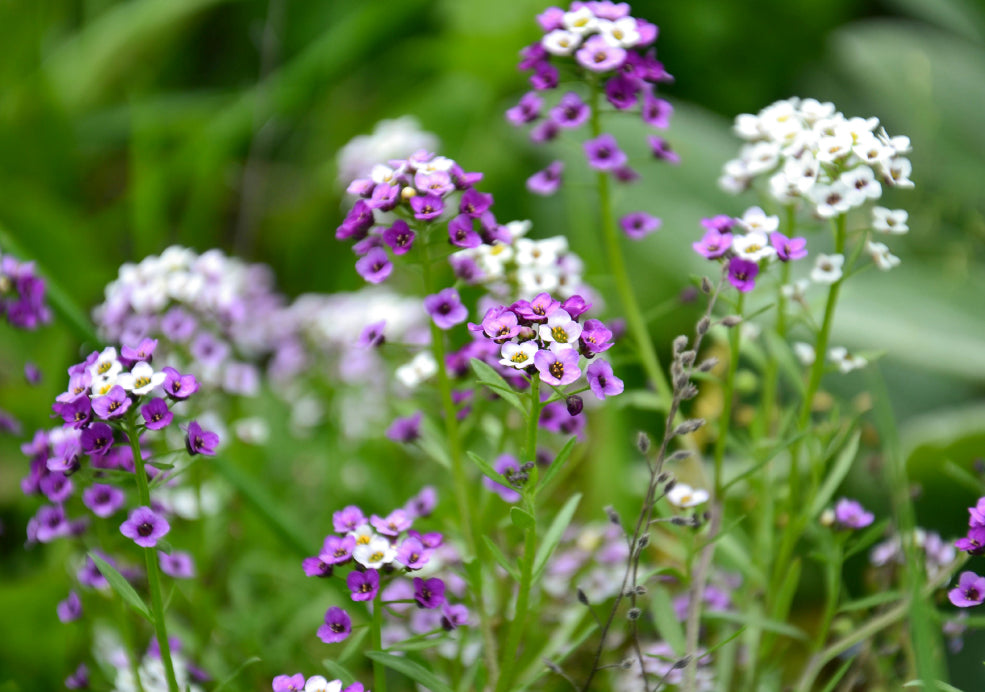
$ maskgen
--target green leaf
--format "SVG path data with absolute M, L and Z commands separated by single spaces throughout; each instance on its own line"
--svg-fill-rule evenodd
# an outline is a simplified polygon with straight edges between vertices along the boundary
M 672 648 L 677 656 L 684 655 L 686 648 L 686 640 L 682 625 L 678 619 L 668 591 L 662 587 L 656 586 L 650 590 L 652 604 L 651 609 L 658 631 L 663 638 Z
M 949 458 L 944 461 L 943 473 L 973 493 L 980 494 L 983 489 L 982 481 L 965 469 L 959 466 Z
M 519 507 L 513 506 L 510 511 L 511 522 L 518 528 L 525 531 L 534 528 L 536 524 L 534 517 L 528 512 Z
M 856 431 L 840 453 L 814 500 L 809 514 L 809 518 L 816 518 L 830 502 L 834 494 L 848 473 L 857 454 L 861 433 Z
M 667 404 L 665 400 L 655 392 L 648 390 L 633 390 L 623 392 L 615 401 L 617 408 L 634 408 L 642 410 L 664 412 L 667 410 Z
M 571 437 L 558 453 L 554 460 L 548 467 L 540 481 L 535 488 L 535 492 L 538 493 L 545 488 L 561 469 L 571 454 L 577 441 L 577 437 Z
M 345 667 L 335 660 L 331 659 L 324 659 L 321 664 L 332 677 L 342 680 L 344 686 L 351 685 L 356 679 L 354 675 Z
M 514 488 L 507 478 L 497 471 L 486 461 L 473 452 L 470 451 L 465 454 L 478 466 L 480 471 L 486 476 L 492 480 L 509 488 Z
M 240 674 L 245 668 L 255 663 L 262 661 L 260 657 L 253 656 L 245 661 L 231 674 L 224 679 L 214 690 L 214 692 L 221 692 L 222 689 L 228 687 Z
M 838 683 L 854 662 L 854 658 L 850 658 L 845 661 L 839 669 L 833 676 L 822 692 L 834 692 Z
M 473 358 L 470 363 L 474 373 L 479 381 L 494 390 L 496 394 L 516 408 L 522 413 L 526 414 L 527 412 L 520 398 L 506 380 L 490 366 L 486 363 L 480 360 Z
M 487 536 L 483 536 L 483 541 L 492 554 L 497 563 L 505 569 L 515 581 L 520 582 L 520 573 L 515 565 L 513 565 L 505 555 L 501 551 L 497 545 Z
M 702 618 L 708 620 L 720 620 L 758 628 L 762 630 L 770 631 L 790 637 L 806 641 L 807 636 L 802 630 L 787 623 L 758 617 L 744 613 L 732 611 L 703 611 Z
M 840 607 L 839 612 L 851 612 L 859 610 L 865 610 L 886 603 L 903 599 L 903 594 L 897 591 L 891 591 L 887 592 L 883 592 L 849 602 Z
M 965 692 L 941 680 L 935 680 L 931 687 L 941 692 Z M 926 687 L 924 680 L 912 680 L 902 685 L 904 688 L 911 687 Z
M 339 663 L 344 663 L 352 659 L 356 653 L 361 652 L 363 643 L 369 634 L 369 628 L 363 628 L 352 634 L 347 641 L 345 647 L 336 659 Z
M 859 535 L 851 540 L 849 545 L 845 552 L 844 557 L 845 560 L 854 555 L 865 550 L 885 535 L 886 529 L 890 522 L 890 519 L 884 519 L 871 526 Z
M 453 692 L 452 688 L 441 680 L 432 672 L 418 663 L 406 657 L 394 655 L 379 651 L 366 651 L 365 655 L 371 659 L 410 678 L 432 692 Z
M 581 493 L 575 493 L 565 504 L 554 519 L 544 536 L 535 558 L 533 576 L 534 583 L 538 580 L 547 563 L 560 541 L 571 521 L 582 496 Z
M 112 566 L 93 552 L 89 552 L 89 556 L 96 565 L 100 572 L 107 580 L 111 586 L 123 599 L 129 605 L 149 622 L 153 622 L 152 616 L 147 606 L 128 581 Z

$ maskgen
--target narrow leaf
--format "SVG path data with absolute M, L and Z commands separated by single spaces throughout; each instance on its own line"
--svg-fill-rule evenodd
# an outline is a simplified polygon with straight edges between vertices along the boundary
M 442 681 L 432 672 L 418 663 L 406 657 L 394 655 L 379 651 L 366 651 L 364 655 L 375 661 L 410 678 L 432 692 L 453 692 L 451 687 Z
M 582 496 L 580 493 L 575 493 L 565 504 L 554 519 L 544 536 L 536 555 L 534 564 L 533 581 L 537 582 L 548 561 L 559 543 L 564 533 L 571 521 Z
M 111 586 L 123 599 L 129 605 L 149 622 L 154 622 L 147 606 L 128 581 L 110 564 L 93 552 L 89 552 L 89 556 L 96 565 L 100 572 L 107 580 Z
M 766 618 L 761 618 L 740 612 L 726 611 L 706 611 L 702 613 L 703 619 L 720 620 L 737 624 L 756 627 L 760 629 L 773 632 L 797 639 L 806 640 L 807 636 L 802 630 L 786 623 Z
M 686 648 L 686 643 L 684 631 L 680 621 L 678 620 L 668 591 L 661 587 L 655 587 L 650 590 L 652 601 L 652 606 L 651 610 L 658 630 L 663 639 L 671 646 L 677 656 L 684 655 Z
M 813 502 L 809 516 L 815 519 L 830 502 L 833 496 L 849 471 L 858 451 L 860 436 L 860 432 L 856 431 L 840 453 Z
M 562 468 L 572 452 L 577 441 L 577 437 L 571 437 L 565 444 L 547 469 L 539 483 L 537 485 L 535 490 L 539 493 L 542 489 L 546 487 Z
M 497 545 L 487 536 L 483 536 L 483 541 L 492 554 L 497 563 L 506 570 L 515 581 L 520 581 L 520 573 L 515 565 L 513 565 L 505 555 L 501 551 Z
M 219 692 L 230 685 L 240 674 L 245 668 L 255 663 L 262 661 L 260 657 L 253 656 L 245 661 L 231 674 L 222 681 L 214 690 L 214 692 Z
M 330 675 L 334 678 L 340 679 L 344 685 L 351 685 L 355 680 L 355 676 L 344 666 L 337 661 L 332 659 L 323 659 L 322 665 Z
M 480 360 L 473 358 L 471 361 L 471 366 L 478 380 L 494 390 L 496 394 L 523 413 L 527 413 L 519 397 L 504 378 L 486 363 Z
M 518 528 L 525 531 L 534 527 L 536 523 L 534 518 L 530 513 L 518 507 L 513 506 L 510 511 L 511 522 Z
M 508 479 L 495 470 L 487 461 L 470 451 L 465 454 L 479 467 L 479 469 L 482 473 L 489 478 L 494 481 L 509 488 L 513 487 Z

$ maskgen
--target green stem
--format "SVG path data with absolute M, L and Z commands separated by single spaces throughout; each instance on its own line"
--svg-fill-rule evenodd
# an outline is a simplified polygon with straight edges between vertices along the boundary
M 825 607 L 820 627 L 818 629 L 813 648 L 814 652 L 820 651 L 826 641 L 830 627 L 837 609 L 841 588 L 841 576 L 843 564 L 843 547 L 838 537 L 835 537 L 836 542 L 831 559 L 827 564 L 826 577 L 826 588 Z
M 714 452 L 714 479 L 715 497 L 722 501 L 722 470 L 728 431 L 731 419 L 735 378 L 739 359 L 740 337 L 740 326 L 729 328 L 729 362 L 725 381 L 722 390 L 723 402 Z M 740 317 L 743 311 L 745 294 L 740 292 L 738 296 L 737 307 L 737 313 Z
M 156 548 L 144 548 L 147 570 L 148 584 L 152 605 L 153 623 L 160 651 L 160 656 L 165 669 L 169 692 L 180 692 L 174 670 L 166 627 L 159 567 Z M 150 506 L 150 495 L 148 481 L 139 443 L 139 435 L 136 423 L 136 407 L 132 407 L 126 417 L 126 426 L 134 461 L 138 496 L 141 506 Z
M 525 461 L 536 462 L 536 450 L 541 405 L 539 393 L 540 389 L 540 378 L 538 373 L 531 378 L 530 397 L 531 395 L 530 411 L 527 423 L 526 456 Z
M 381 590 L 377 595 L 373 603 L 370 636 L 370 645 L 374 651 L 382 651 L 382 632 L 383 608 Z M 386 692 L 386 668 L 382 662 L 373 659 L 374 692 Z
M 620 244 L 620 240 L 612 210 L 610 187 L 610 181 L 607 173 L 600 171 L 597 175 L 597 185 L 603 234 L 606 249 L 608 264 L 615 279 L 629 330 L 636 341 L 642 366 L 646 375 L 663 401 L 665 407 L 669 407 L 672 397 L 671 389 L 660 365 L 656 351 L 644 318 L 635 297 Z M 593 83 L 591 95 L 591 116 L 590 120 L 592 137 L 596 138 L 602 133 L 599 114 L 600 98 L 600 87 Z

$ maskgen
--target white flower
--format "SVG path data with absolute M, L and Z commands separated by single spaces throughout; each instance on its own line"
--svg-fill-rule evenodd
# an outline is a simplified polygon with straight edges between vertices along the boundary
M 776 254 L 776 250 L 770 245 L 769 240 L 765 233 L 761 232 L 750 232 L 749 234 L 734 237 L 732 247 L 738 256 L 746 260 L 756 262 L 765 259 L 772 259 Z
M 883 165 L 883 171 L 889 184 L 895 187 L 907 189 L 915 187 L 909 177 L 912 171 L 912 165 L 909 159 L 900 156 L 892 159 Z
M 112 387 L 116 385 L 118 377 L 114 375 L 109 377 L 101 376 L 93 379 L 90 386 L 91 390 L 91 395 L 94 397 L 104 396 L 108 394 Z
M 367 522 L 362 525 L 358 528 L 346 534 L 350 537 L 353 537 L 356 541 L 357 546 L 365 546 L 371 543 L 373 539 L 378 538 L 371 525 Z
M 696 506 L 708 501 L 709 497 L 709 493 L 703 489 L 696 489 L 682 483 L 677 483 L 668 491 L 666 496 L 668 501 L 672 504 L 680 508 L 688 508 Z
M 743 148 L 740 154 L 743 161 L 745 162 L 747 173 L 753 176 L 772 170 L 779 163 L 780 149 L 780 145 L 774 142 L 759 142 L 752 145 L 748 145 Z
M 528 220 L 515 220 L 504 224 L 504 227 L 507 231 L 513 240 L 524 236 L 532 229 L 532 221 Z
M 520 344 L 509 342 L 503 344 L 501 351 L 502 358 L 499 362 L 503 365 L 513 367 L 518 369 L 522 369 L 532 364 L 534 356 L 539 349 L 536 343 L 532 341 L 528 341 Z
M 342 682 L 338 680 L 329 681 L 321 675 L 311 676 L 307 681 L 304 688 L 304 692 L 341 692 L 342 688 Z
M 747 232 L 759 232 L 763 235 L 777 230 L 779 226 L 779 217 L 768 215 L 758 206 L 747 209 L 741 219 L 738 219 L 738 224 L 744 228 Z
M 397 551 L 390 543 L 387 539 L 381 536 L 375 536 L 366 544 L 358 544 L 353 551 L 353 559 L 361 565 L 369 569 L 379 569 L 384 565 L 393 562 L 397 556 Z
M 424 381 L 434 375 L 437 371 L 437 364 L 432 354 L 428 351 L 422 351 L 415 356 L 410 362 L 395 369 L 395 377 L 406 387 L 411 389 L 415 388 Z
M 270 436 L 269 426 L 266 420 L 260 417 L 248 417 L 234 422 L 233 426 L 236 436 L 242 441 L 249 444 L 261 445 L 266 443 Z
M 899 235 L 904 234 L 910 229 L 907 224 L 908 218 L 908 212 L 902 209 L 894 210 L 879 206 L 875 206 L 872 210 L 872 229 L 878 232 L 895 234 Z
M 875 117 L 864 118 L 860 117 L 852 117 L 847 120 L 840 129 L 843 132 L 848 134 L 853 139 L 853 144 L 862 140 L 871 135 L 873 130 L 879 125 L 879 120 Z
M 833 163 L 848 156 L 852 151 L 854 141 L 851 135 L 840 131 L 838 134 L 822 136 L 818 141 L 816 158 L 823 163 Z
M 875 179 L 875 175 L 872 169 L 867 166 L 859 166 L 851 170 L 842 173 L 839 180 L 851 189 L 855 190 L 861 198 L 853 200 L 856 206 L 862 203 L 867 199 L 875 200 L 882 196 L 882 188 L 879 182 Z
M 611 46 L 624 48 L 632 48 L 639 42 L 640 36 L 635 18 L 629 17 L 624 17 L 614 21 L 598 20 L 597 28 L 603 39 Z
M 122 370 L 122 365 L 117 358 L 116 348 L 108 347 L 101 352 L 96 361 L 89 368 L 89 372 L 94 382 L 98 379 L 105 378 L 115 378 Z
M 894 150 L 896 154 L 908 154 L 912 149 L 909 137 L 903 136 L 890 137 L 884 128 L 880 128 L 876 135 L 879 140 L 887 146 Z
M 815 265 L 810 274 L 811 281 L 822 284 L 832 284 L 840 280 L 843 274 L 844 256 L 840 254 L 829 255 L 819 254 L 815 261 Z
M 764 136 L 766 132 L 759 117 L 751 114 L 740 114 L 735 119 L 733 130 L 740 138 L 748 140 L 755 140 Z
M 790 284 L 786 284 L 781 287 L 781 293 L 785 298 L 802 302 L 805 300 L 806 292 L 810 285 L 809 279 L 799 279 Z
M 800 104 L 799 113 L 806 123 L 810 125 L 820 120 L 831 117 L 836 111 L 834 104 L 830 102 L 820 102 L 813 98 L 806 98 Z
M 885 244 L 877 242 L 867 241 L 865 248 L 876 266 L 883 271 L 887 271 L 899 265 L 901 260 L 890 252 L 888 248 Z
M 519 292 L 522 298 L 531 297 L 543 292 L 552 293 L 558 288 L 560 282 L 556 270 L 552 267 L 520 267 L 517 272 L 517 279 Z
M 871 166 L 879 165 L 888 160 L 895 152 L 892 148 L 885 145 L 876 137 L 870 134 L 861 138 L 852 148 L 853 153 L 860 159 L 867 164 Z
M 794 342 L 792 345 L 792 349 L 799 362 L 804 366 L 807 367 L 811 366 L 815 361 L 816 355 L 813 346 L 804 342 Z
M 839 180 L 829 185 L 818 184 L 811 188 L 807 194 L 808 198 L 815 204 L 815 212 L 822 218 L 831 218 L 847 211 L 854 206 L 853 201 L 861 196 L 854 189 L 850 188 L 843 182 Z
M 584 36 L 596 30 L 598 26 L 598 20 L 587 6 L 582 6 L 577 11 L 563 13 L 562 23 L 566 29 L 577 34 Z
M 866 366 L 868 362 L 865 358 L 851 354 L 843 347 L 834 347 L 829 350 L 829 360 L 837 366 L 841 373 L 847 373 Z
M 124 373 L 118 376 L 117 380 L 117 384 L 125 390 L 141 396 L 147 394 L 164 382 L 166 375 L 162 372 L 154 372 L 153 368 L 145 361 L 140 361 L 134 365 L 130 373 Z
M 563 309 L 557 309 L 548 316 L 547 323 L 540 326 L 539 335 L 544 342 L 551 344 L 552 351 L 554 344 L 566 348 L 575 347 L 582 330 L 582 326 L 571 318 L 568 312 Z
M 541 43 L 544 49 L 552 55 L 565 56 L 571 55 L 578 47 L 581 41 L 581 37 L 579 34 L 561 29 L 557 29 L 548 33 L 542 38 Z

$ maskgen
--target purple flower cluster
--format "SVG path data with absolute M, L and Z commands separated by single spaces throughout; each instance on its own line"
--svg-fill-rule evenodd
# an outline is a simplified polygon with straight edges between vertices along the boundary
M 834 525 L 841 529 L 848 530 L 857 530 L 867 527 L 873 523 L 874 519 L 874 515 L 870 512 L 866 511 L 862 505 L 857 501 L 846 498 L 841 498 L 836 504 L 833 513 L 833 519 Z
M 406 159 L 392 160 L 374 167 L 369 177 L 354 180 L 346 191 L 359 197 L 336 232 L 336 239 L 354 241 L 353 249 L 359 257 L 356 263 L 357 272 L 368 282 L 376 284 L 385 281 L 393 269 L 391 257 L 405 254 L 413 248 L 423 224 L 441 223 L 446 226 L 450 244 L 463 248 L 510 241 L 510 236 L 497 221 L 492 210 L 493 195 L 480 192 L 473 186 L 483 178 L 481 173 L 466 172 L 453 160 L 421 150 Z
M 659 129 L 667 128 L 673 108 L 668 102 L 655 96 L 656 85 L 673 81 L 651 47 L 657 39 L 658 28 L 645 20 L 631 17 L 628 3 L 598 2 L 573 2 L 568 11 L 552 6 L 537 17 L 544 34 L 540 40 L 521 50 L 520 70 L 532 72 L 530 82 L 534 90 L 524 95 L 517 104 L 506 112 L 507 120 L 517 127 L 533 123 L 530 138 L 537 143 L 555 139 L 565 130 L 576 130 L 592 117 L 591 106 L 574 91 L 565 92 L 554 107 L 547 107 L 541 93 L 559 87 L 559 65 L 572 67 L 588 82 L 602 81 L 605 100 L 617 111 L 628 111 L 638 107 L 643 121 Z M 612 173 L 619 181 L 630 182 L 639 176 L 628 164 L 628 158 L 611 134 L 603 134 L 583 144 L 589 165 L 596 170 Z M 528 179 L 528 189 L 537 194 L 552 194 L 560 184 L 561 162 L 554 162 L 546 169 Z M 676 156 L 661 137 L 651 136 L 651 147 L 655 157 L 676 162 Z
M 775 229 L 779 220 L 773 216 L 766 216 L 761 209 L 753 207 L 740 219 L 720 215 L 702 220 L 701 224 L 705 229 L 704 237 L 692 244 L 694 251 L 706 259 L 727 263 L 728 272 L 727 279 L 740 292 L 750 292 L 755 286 L 757 277 L 768 264 L 774 260 L 785 262 L 802 259 L 807 256 L 806 240 L 799 237 L 789 238 Z
M 974 507 L 969 507 L 969 528 L 966 535 L 955 542 L 955 547 L 973 556 L 985 555 L 985 497 L 981 497 Z M 958 607 L 970 607 L 979 605 L 985 601 L 985 578 L 970 571 L 961 573 L 958 586 L 950 591 L 948 595 L 951 602 Z
M 19 329 L 32 330 L 51 320 L 51 312 L 45 301 L 45 281 L 36 275 L 33 262 L 19 262 L 15 257 L 4 253 L 0 258 L 0 316 L 5 316 L 9 324 Z
M 361 682 L 354 682 L 346 687 L 340 679 L 330 680 L 320 675 L 316 675 L 306 678 L 301 672 L 293 675 L 279 675 L 273 678 L 272 685 L 273 692 L 364 692 L 365 688 Z
M 383 602 L 413 600 L 422 609 L 436 610 L 441 623 L 447 630 L 467 622 L 468 614 L 464 606 L 450 604 L 445 597 L 445 581 L 436 577 L 398 580 L 399 574 L 408 574 L 425 570 L 431 574 L 435 566 L 448 562 L 452 549 L 445 545 L 443 535 L 437 532 L 421 533 L 412 528 L 415 520 L 430 515 L 436 503 L 434 488 L 426 487 L 402 508 L 396 509 L 386 516 L 374 515 L 367 517 L 358 506 L 348 506 L 332 514 L 334 533 L 325 537 L 321 551 L 316 555 L 304 559 L 302 564 L 305 574 L 312 577 L 331 577 L 340 568 L 351 567 L 344 579 L 353 601 L 375 602 L 373 607 L 378 607 L 382 587 L 384 593 Z M 318 628 L 317 636 L 327 644 L 345 640 L 351 632 L 352 625 L 350 616 L 343 608 L 332 607 L 325 614 L 323 625 Z M 387 596 L 397 591 L 408 591 L 398 599 Z

